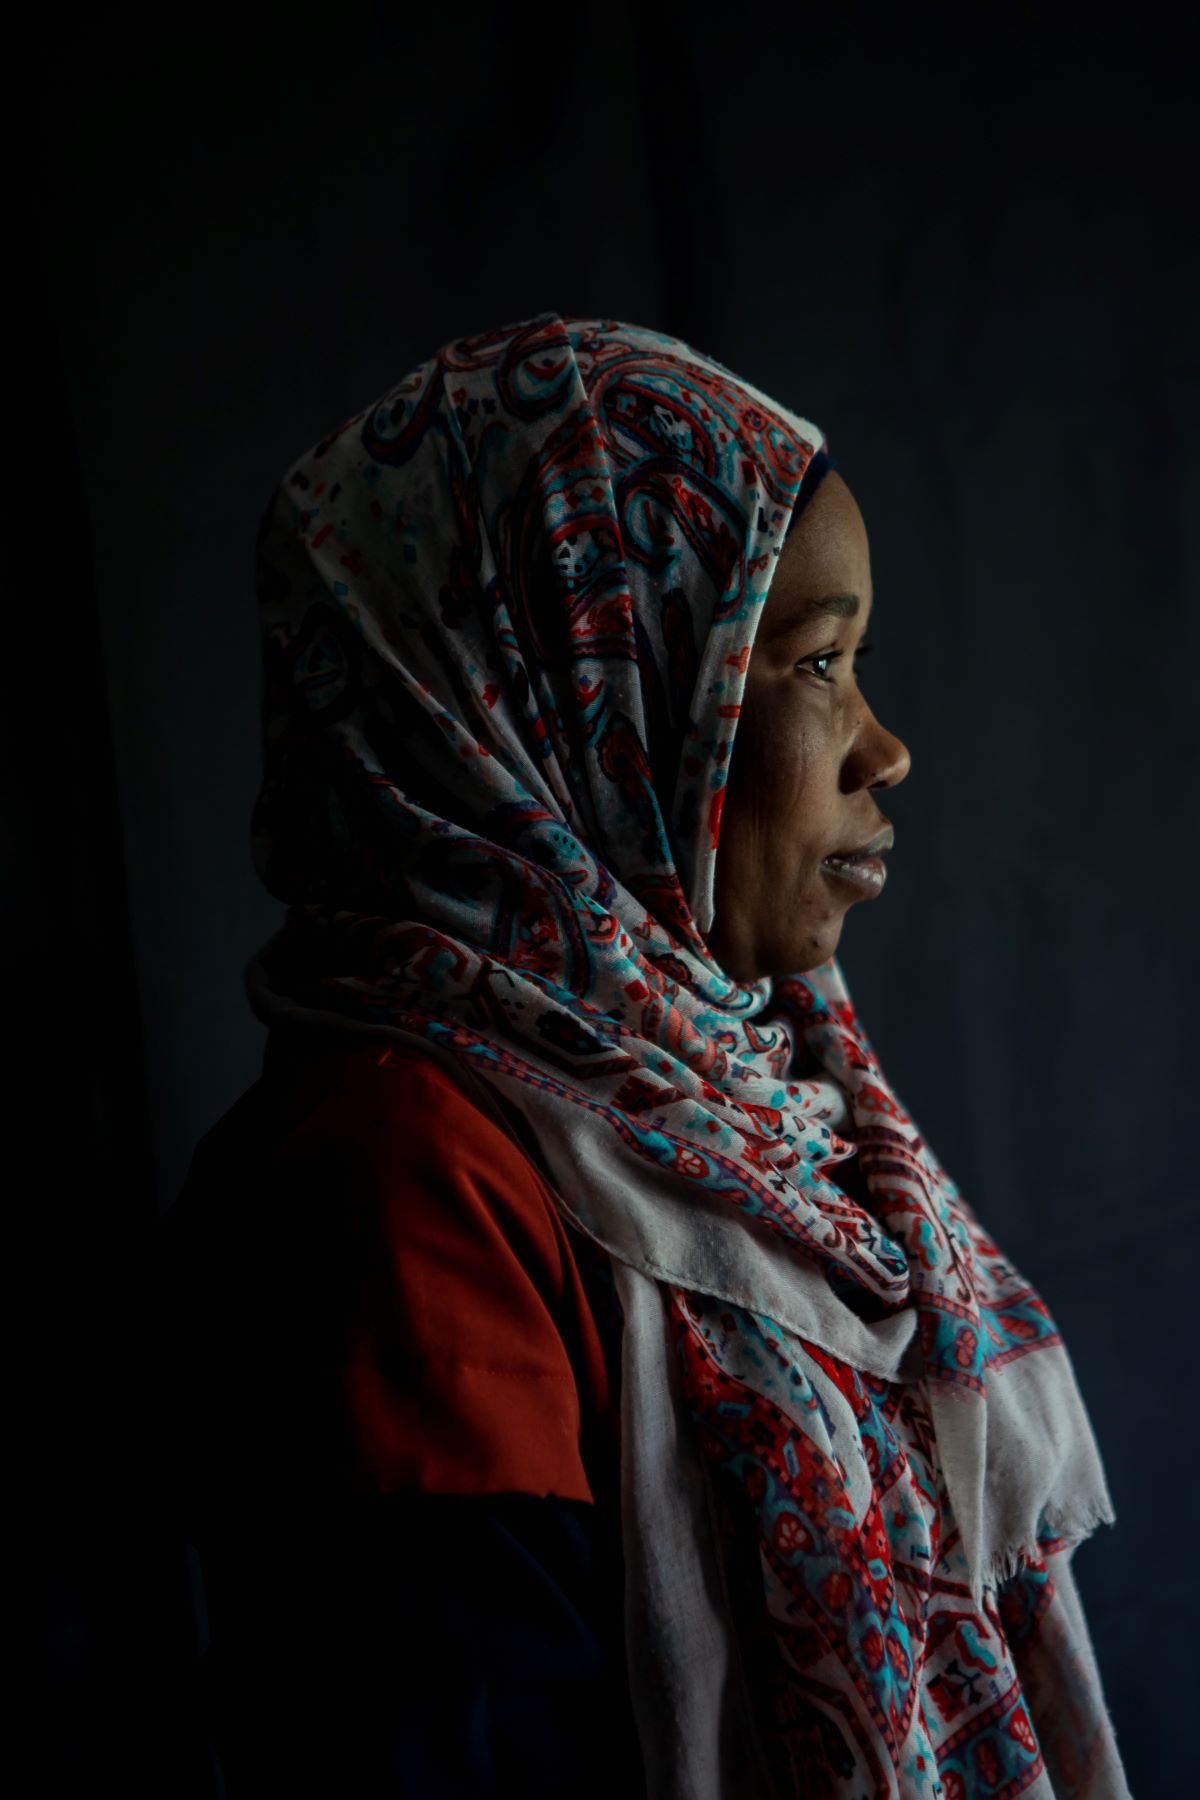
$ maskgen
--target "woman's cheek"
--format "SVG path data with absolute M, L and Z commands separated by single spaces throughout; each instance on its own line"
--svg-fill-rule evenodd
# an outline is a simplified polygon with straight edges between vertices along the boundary
M 790 811 L 803 812 L 811 777 L 810 773 L 813 765 L 812 747 L 808 740 L 808 734 L 798 729 L 793 721 L 789 729 L 780 731 L 763 759 L 763 766 L 768 772 L 769 783 L 778 805 Z

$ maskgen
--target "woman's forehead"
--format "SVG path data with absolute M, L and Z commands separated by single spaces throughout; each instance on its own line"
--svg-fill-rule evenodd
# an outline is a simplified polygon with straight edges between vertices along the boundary
M 832 470 L 824 479 L 797 526 L 785 540 L 765 602 L 764 619 L 805 599 L 850 592 L 859 595 L 859 612 L 868 605 L 871 594 L 869 551 L 864 522 L 851 492 L 838 473 Z

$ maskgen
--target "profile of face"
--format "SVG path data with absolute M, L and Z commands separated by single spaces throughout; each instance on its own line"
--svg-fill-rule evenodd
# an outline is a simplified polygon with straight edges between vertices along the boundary
M 808 971 L 835 955 L 848 906 L 880 892 L 879 879 L 831 867 L 826 858 L 863 847 L 891 830 L 873 791 L 895 786 L 910 770 L 907 747 L 880 724 L 860 689 L 854 662 L 870 619 L 872 592 L 867 535 L 857 504 L 838 472 L 826 473 L 780 553 L 756 633 L 730 760 L 714 876 L 714 919 L 706 940 L 719 965 L 738 982 Z

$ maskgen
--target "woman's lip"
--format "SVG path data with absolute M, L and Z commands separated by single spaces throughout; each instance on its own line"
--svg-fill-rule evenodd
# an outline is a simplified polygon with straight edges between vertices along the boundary
M 859 857 L 827 858 L 821 864 L 822 869 L 833 878 L 848 883 L 860 891 L 874 894 L 881 891 L 888 875 L 882 857 Z

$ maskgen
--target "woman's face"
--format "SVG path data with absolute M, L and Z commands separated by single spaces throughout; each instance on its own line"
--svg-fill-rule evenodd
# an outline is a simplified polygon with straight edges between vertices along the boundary
M 889 827 L 870 790 L 891 787 L 906 776 L 911 762 L 906 746 L 879 723 L 858 686 L 853 657 L 864 636 L 872 601 L 868 543 L 859 509 L 841 476 L 832 470 L 825 477 L 781 551 L 752 650 L 731 757 L 716 860 L 714 922 L 706 941 L 722 968 L 739 982 L 815 969 L 835 953 L 848 906 L 880 890 L 829 869 L 824 860 L 832 854 L 861 847 Z

